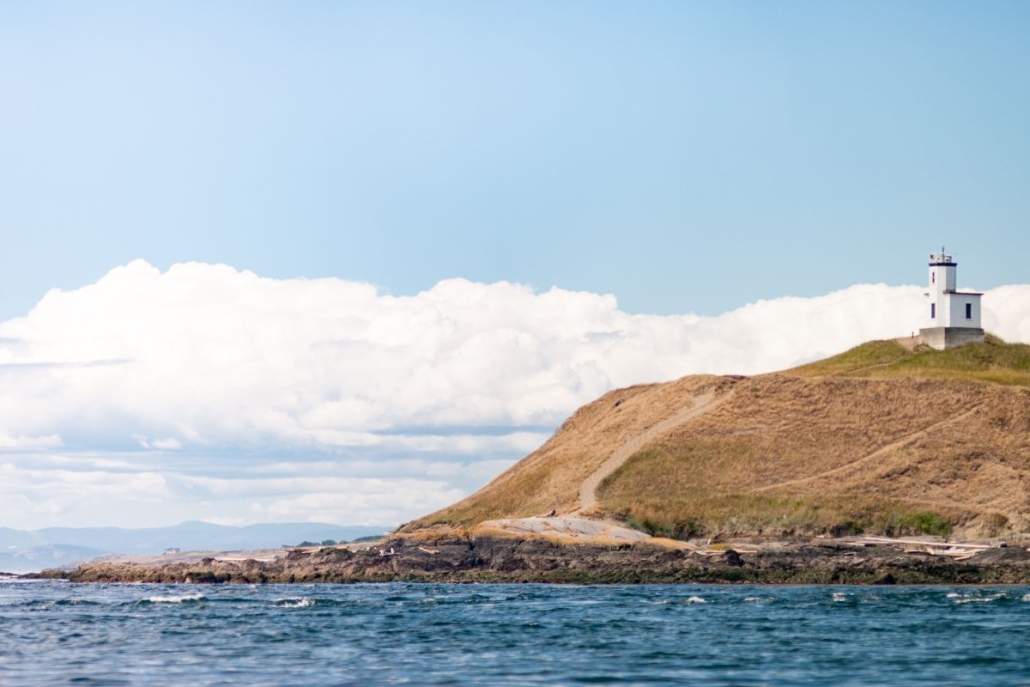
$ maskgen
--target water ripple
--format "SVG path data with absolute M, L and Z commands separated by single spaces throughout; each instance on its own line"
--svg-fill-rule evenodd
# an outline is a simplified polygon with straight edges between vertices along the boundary
M 712 586 L 384 585 L 297 586 L 85 585 L 7 582 L 0 586 L 0 684 L 281 684 L 330 685 L 402 683 L 436 685 L 649 684 L 707 683 L 728 685 L 915 684 L 1021 685 L 1030 682 L 1030 666 L 1023 656 L 1030 639 L 1030 589 L 1019 587 L 906 587 L 884 588 Z

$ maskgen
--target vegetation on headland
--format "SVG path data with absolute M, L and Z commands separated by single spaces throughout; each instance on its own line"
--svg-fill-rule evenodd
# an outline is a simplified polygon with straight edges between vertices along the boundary
M 1030 477 L 1030 345 L 1008 344 L 990 335 L 986 342 L 943 351 L 920 347 L 911 350 L 894 341 L 873 341 L 834 357 L 779 373 L 749 378 L 702 376 L 614 391 L 577 411 L 545 445 L 468 499 L 404 527 L 409 532 L 438 525 L 470 527 L 484 520 L 532 516 L 554 509 L 559 515 L 577 510 L 580 485 L 621 445 L 680 412 L 694 400 L 709 393 L 726 400 L 717 407 L 654 438 L 602 482 L 597 492 L 599 504 L 589 515 L 619 519 L 652 535 L 678 538 L 747 535 L 788 536 L 864 533 L 902 535 L 958 533 L 992 537 L 1030 529 L 1030 505 L 1023 486 Z
M 917 346 L 912 350 L 893 340 L 868 342 L 836 356 L 786 371 L 781 374 L 810 377 L 832 376 L 843 377 L 887 379 L 908 378 L 958 380 L 1030 387 L 1030 345 L 1006 343 L 996 336 L 986 335 L 984 343 L 965 346 L 939 351 L 924 345 Z

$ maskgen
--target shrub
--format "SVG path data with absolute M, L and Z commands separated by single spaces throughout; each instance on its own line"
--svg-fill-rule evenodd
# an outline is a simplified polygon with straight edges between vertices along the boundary
M 922 510 L 908 513 L 891 512 L 883 515 L 878 521 L 876 525 L 886 536 L 895 536 L 917 534 L 940 536 L 947 536 L 953 529 L 953 524 L 948 520 L 939 514 L 928 510 Z
M 858 522 L 852 519 L 847 519 L 829 528 L 829 532 L 833 537 L 842 537 L 862 534 L 865 528 Z
M 953 524 L 938 514 L 931 511 L 917 511 L 909 516 L 910 526 L 916 531 L 923 534 L 932 535 L 945 536 L 951 533 L 953 528 Z
M 681 540 L 685 540 L 699 536 L 703 533 L 704 529 L 703 525 L 696 521 L 692 521 L 670 523 L 650 518 L 645 518 L 641 521 L 630 515 L 625 515 L 627 527 L 645 532 L 651 536 Z
M 991 512 L 984 515 L 982 519 L 982 529 L 989 533 L 990 536 L 995 536 L 999 534 L 1005 529 L 1009 522 L 1009 518 L 1001 513 L 995 512 Z

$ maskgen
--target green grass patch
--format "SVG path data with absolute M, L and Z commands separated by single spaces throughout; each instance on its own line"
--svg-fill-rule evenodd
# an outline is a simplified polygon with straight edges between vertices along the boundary
M 788 372 L 802 376 L 845 376 L 855 371 L 876 366 L 882 366 L 901 361 L 910 356 L 911 352 L 895 341 L 885 340 L 878 340 L 865 343 L 838 355 L 802 366 Z
M 947 536 L 952 532 L 954 525 L 950 520 L 935 512 L 926 510 L 922 510 L 911 512 L 901 512 L 892 510 L 876 515 L 874 522 L 874 529 L 887 536 L 924 535 Z
M 984 342 L 940 351 L 924 347 L 909 351 L 895 341 L 875 341 L 866 343 L 833 357 L 789 370 L 785 374 L 808 377 L 827 376 L 874 378 L 912 377 L 938 379 L 953 379 L 1030 387 L 1030 346 L 1023 344 L 1009 344 L 994 335 L 987 335 Z

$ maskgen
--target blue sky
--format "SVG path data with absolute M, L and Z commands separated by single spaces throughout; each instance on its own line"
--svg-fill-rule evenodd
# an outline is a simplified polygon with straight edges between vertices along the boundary
M 765 372 L 826 355 L 871 338 L 907 334 L 922 324 L 926 255 L 943 244 L 960 255 L 960 286 L 985 289 L 985 325 L 1009 339 L 1030 342 L 1029 232 L 1030 6 L 1022 2 L 146 2 L 10 2 L 0 4 L 0 494 L 0 526 L 167 524 L 194 518 L 229 523 L 305 519 L 348 524 L 392 525 L 465 495 L 537 445 L 575 408 L 613 387 L 698 372 Z
M 716 314 L 763 297 L 820 294 L 858 282 L 915 283 L 923 278 L 912 262 L 942 242 L 961 253 L 967 282 L 983 288 L 1021 281 L 1029 245 L 1026 159 L 1030 159 L 1029 7 L 1019 2 L 706 3 L 700 2 L 75 3 L 7 2 L 0 6 L 0 226 L 8 248 L 0 253 L 0 318 L 23 314 L 51 287 L 79 287 L 138 257 L 162 268 L 186 260 L 225 263 L 275 278 L 339 276 L 371 282 L 395 294 L 414 294 L 449 276 L 610 293 L 630 312 Z

